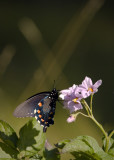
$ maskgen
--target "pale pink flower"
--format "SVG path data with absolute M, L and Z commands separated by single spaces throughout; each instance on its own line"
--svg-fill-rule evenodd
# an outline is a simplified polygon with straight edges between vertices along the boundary
M 70 115 L 67 120 L 68 123 L 74 122 L 76 118 L 74 115 Z
M 60 91 L 60 96 L 58 96 L 64 100 L 63 105 L 64 103 L 64 108 L 68 109 L 70 112 L 71 113 L 75 111 L 79 110 L 83 108 L 80 102 L 80 101 L 83 97 L 82 96 L 79 92 L 78 90 L 78 86 L 74 84 L 73 86 L 68 89 Z
M 97 92 L 98 91 L 98 87 L 102 84 L 102 80 L 98 80 L 94 85 L 93 83 L 91 79 L 92 78 L 86 77 L 85 78 L 82 83 L 83 84 L 79 85 L 79 88 L 78 88 L 81 93 L 83 97 L 84 98 L 85 98 L 91 95 L 92 94 Z

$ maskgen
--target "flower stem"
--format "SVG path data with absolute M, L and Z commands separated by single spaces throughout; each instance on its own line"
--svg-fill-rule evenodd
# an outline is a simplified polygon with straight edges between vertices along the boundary
M 109 137 L 110 139 L 114 133 L 114 129 L 110 134 Z
M 81 112 L 78 112 L 77 115 L 81 114 L 82 115 L 86 117 L 90 117 L 89 116 Z
M 106 137 L 107 137 L 107 133 L 106 132 L 100 123 L 95 119 L 93 115 L 91 116 L 90 117 L 100 129 L 104 135 Z
M 87 103 L 84 99 L 81 100 L 83 101 L 81 101 L 85 108 L 88 114 L 88 118 L 89 116 L 99 128 L 102 132 L 106 139 L 105 153 L 106 152 L 108 152 L 109 144 L 110 137 L 114 134 L 114 131 L 112 132 L 111 133 L 108 137 L 108 135 L 106 131 L 105 131 L 103 127 L 94 117 L 92 111 L 92 105 L 93 95 L 91 95 L 90 106 L 90 108 Z
M 106 141 L 105 152 L 108 152 L 109 142 L 110 138 L 108 137 L 107 133 L 99 122 L 95 119 L 93 115 L 91 116 L 90 117 L 100 129 L 104 135 L 106 139 Z
M 92 113 L 92 104 L 93 98 L 93 94 L 91 94 L 90 105 L 91 115 Z
M 89 117 L 91 115 L 91 111 L 87 103 L 83 98 L 81 101 L 81 102 L 85 108 L 88 114 Z

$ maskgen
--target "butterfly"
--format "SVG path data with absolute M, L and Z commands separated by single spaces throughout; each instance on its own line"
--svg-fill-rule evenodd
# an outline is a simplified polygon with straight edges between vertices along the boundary
M 56 106 L 56 102 L 58 99 L 58 90 L 57 92 L 56 88 L 52 88 L 54 89 L 50 92 L 41 92 L 34 95 L 29 98 L 18 106 L 17 107 L 14 112 L 13 115 L 16 117 L 35 117 L 38 122 L 39 122 L 42 127 L 43 125 L 43 132 L 46 132 L 47 128 L 48 126 L 49 128 L 49 126 L 54 124 L 54 118 L 53 120 L 55 113 Z

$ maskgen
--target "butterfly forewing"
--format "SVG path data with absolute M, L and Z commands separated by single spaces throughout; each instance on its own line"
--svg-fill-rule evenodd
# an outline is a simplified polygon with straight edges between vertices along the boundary
M 48 91 L 47 93 L 41 93 L 33 96 L 28 99 L 24 102 L 19 105 L 15 110 L 13 114 L 15 117 L 34 117 L 34 110 L 37 106 L 40 100 L 47 96 L 48 95 L 49 95 Z

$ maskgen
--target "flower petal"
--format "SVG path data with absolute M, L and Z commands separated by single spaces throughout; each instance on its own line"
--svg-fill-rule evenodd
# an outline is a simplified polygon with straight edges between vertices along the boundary
M 81 103 L 75 103 L 74 107 L 74 111 L 76 111 L 84 108 L 82 107 Z
M 88 98 L 86 97 L 90 96 L 90 92 L 86 91 L 87 90 L 82 90 L 82 92 L 81 93 L 83 98 Z
M 69 89 L 65 89 L 67 90 L 61 90 L 60 93 L 65 95 L 69 93 Z
M 67 120 L 68 123 L 74 122 L 76 118 L 74 117 L 76 116 L 70 115 Z
M 102 80 L 98 80 L 93 86 L 96 88 L 97 88 L 102 84 Z
M 81 85 L 79 85 L 79 90 L 81 93 L 83 98 L 85 98 L 89 96 L 93 93 L 97 92 L 98 91 L 98 87 L 102 84 L 102 80 L 99 80 L 93 85 L 91 78 L 87 77 L 85 77 L 85 78 Z
M 85 77 L 85 80 L 88 86 L 92 86 L 93 84 L 91 78 L 87 77 Z
M 59 97 L 64 100 L 64 97 L 66 97 L 62 94 L 60 94 Z
M 70 92 L 69 89 L 65 89 L 67 90 L 62 90 L 60 91 L 61 95 L 60 93 L 59 97 L 64 100 L 66 98 L 64 97 L 71 93 L 68 92 Z

